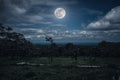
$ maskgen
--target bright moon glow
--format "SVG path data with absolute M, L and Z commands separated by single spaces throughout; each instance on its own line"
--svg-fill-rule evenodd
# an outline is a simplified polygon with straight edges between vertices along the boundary
M 54 15 L 57 17 L 55 18 L 62 19 L 64 18 L 66 14 L 65 9 L 61 8 L 57 8 L 54 13 Z

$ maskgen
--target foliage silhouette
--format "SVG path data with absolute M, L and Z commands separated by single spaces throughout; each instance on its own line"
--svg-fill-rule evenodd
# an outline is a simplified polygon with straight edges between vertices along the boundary
M 29 54 L 33 51 L 31 51 L 33 47 L 31 42 L 27 41 L 24 36 L 23 34 L 11 31 L 14 30 L 10 27 L 7 27 L 4 25 L 0 23 L 0 56 L 26 56 L 31 55 Z

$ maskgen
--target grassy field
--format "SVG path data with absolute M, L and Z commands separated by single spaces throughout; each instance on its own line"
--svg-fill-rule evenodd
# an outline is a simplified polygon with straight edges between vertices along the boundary
M 40 58 L 30 58 L 18 59 L 4 58 L 0 58 L 0 80 L 116 80 L 113 78 L 117 78 L 120 74 L 119 72 L 120 60 L 119 58 L 97 58 L 83 57 L 79 57 L 77 61 L 71 58 L 53 58 L 53 60 L 51 64 L 49 58 L 43 57 Z M 43 65 L 17 65 L 15 64 L 20 62 L 27 62 L 37 64 L 45 64 Z M 83 65 L 87 65 L 91 66 L 93 65 L 102 66 L 100 67 L 78 67 Z

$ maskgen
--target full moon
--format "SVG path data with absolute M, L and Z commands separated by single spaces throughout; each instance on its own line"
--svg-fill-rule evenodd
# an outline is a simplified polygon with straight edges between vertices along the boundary
M 65 17 L 66 13 L 65 9 L 63 8 L 58 8 L 54 11 L 54 15 L 57 17 L 55 18 L 62 19 Z

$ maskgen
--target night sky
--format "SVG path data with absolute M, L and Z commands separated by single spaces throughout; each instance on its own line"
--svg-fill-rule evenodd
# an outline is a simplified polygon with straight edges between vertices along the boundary
M 116 42 L 120 41 L 120 0 L 0 0 L 0 23 L 11 26 L 14 30 L 15 31 L 19 32 L 25 35 L 25 38 L 35 43 L 44 43 L 45 41 L 45 37 L 48 36 L 52 37 L 53 38 L 55 42 L 62 43 L 71 42 L 75 43 L 88 42 L 98 42 L 104 40 L 108 41 L 112 41 Z M 62 19 L 57 19 L 54 14 L 55 9 L 60 7 L 63 8 L 64 8 L 66 12 L 66 16 Z

